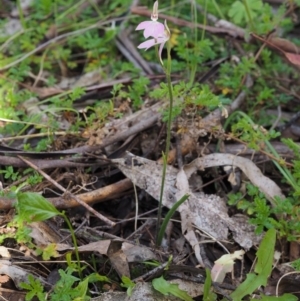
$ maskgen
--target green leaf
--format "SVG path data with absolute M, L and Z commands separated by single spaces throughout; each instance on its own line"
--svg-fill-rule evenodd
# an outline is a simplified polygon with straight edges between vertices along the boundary
M 234 23 L 239 24 L 241 24 L 242 21 L 245 17 L 245 9 L 243 4 L 239 1 L 235 1 L 232 5 L 228 13 L 229 17 L 231 17 Z
M 100 282 L 106 282 L 110 283 L 111 282 L 109 278 L 105 276 L 103 276 L 97 273 L 93 273 L 89 275 L 88 278 L 89 283 Z
M 123 275 L 121 279 L 122 281 L 122 282 L 121 286 L 124 287 L 134 286 L 135 284 L 136 283 L 132 282 L 132 280 L 126 276 Z
M 131 286 L 127 288 L 127 292 L 126 290 L 128 296 L 130 297 L 132 294 L 132 293 L 134 286 Z
M 74 284 L 79 281 L 80 281 L 80 279 L 72 275 L 73 271 L 72 269 L 67 268 L 66 272 L 60 269 L 59 272 L 60 278 L 56 283 L 53 291 L 51 294 L 51 301 L 71 301 L 78 297 L 82 297 L 81 295 L 84 288 L 84 284 L 83 287 L 79 287 L 81 286 L 74 287 Z
M 218 296 L 211 291 L 211 286 L 212 282 L 210 270 L 208 269 L 206 269 L 206 277 L 204 285 L 203 300 L 206 301 L 215 301 L 217 297 Z
M 158 246 L 161 246 L 164 235 L 168 224 L 170 220 L 180 205 L 184 203 L 189 197 L 188 193 L 187 195 L 186 193 L 181 199 L 176 202 L 168 212 L 162 224 L 158 234 L 157 243 Z
M 121 286 L 127 288 L 127 295 L 130 297 L 132 293 L 133 288 L 135 287 L 135 283 L 134 282 L 133 283 L 131 279 L 126 276 L 122 276 L 121 280 L 122 280 Z
M 84 299 L 85 298 L 87 294 L 88 284 L 89 283 L 88 278 L 85 279 L 83 279 L 85 280 L 79 282 L 78 286 L 74 288 L 74 297 L 75 297 L 79 298 L 78 297 L 82 298 L 83 301 Z
M 60 255 L 57 251 L 57 244 L 53 243 L 52 243 L 48 245 L 47 246 L 47 247 L 43 249 L 43 253 L 42 256 L 43 260 L 50 260 L 51 257 L 55 257 L 55 258 L 60 256 Z
M 231 17 L 233 21 L 234 22 L 239 25 L 243 23 L 244 21 L 248 22 L 249 21 L 249 17 L 247 13 L 247 10 L 244 4 L 240 1 L 235 1 L 232 5 L 228 13 L 229 17 Z M 257 12 L 260 12 L 263 6 L 263 4 L 261 0 L 245 0 L 250 14 L 251 18 L 255 17 L 257 14 Z
M 268 230 L 264 237 L 256 254 L 258 259 L 254 270 L 257 274 L 261 274 L 265 279 L 264 283 L 262 285 L 266 286 L 265 285 L 267 284 L 267 280 L 271 273 L 274 256 L 275 245 L 276 239 L 276 231 L 273 227 L 272 229 Z
M 25 300 L 27 301 L 31 300 L 35 295 L 40 301 L 44 301 L 46 297 L 46 293 L 42 292 L 44 291 L 44 289 L 40 281 L 39 280 L 34 278 L 33 275 L 29 274 L 28 277 L 28 283 L 20 283 L 20 287 L 29 291 L 26 295 Z
M 21 218 L 29 222 L 46 220 L 57 215 L 61 215 L 61 213 L 49 202 L 42 196 L 36 193 L 26 192 L 24 193 L 18 193 L 17 198 L 18 199 L 16 207 L 19 214 Z
M 286 293 L 286 294 L 283 295 L 278 297 L 274 296 L 261 296 L 261 301 L 297 301 L 298 299 L 297 297 L 291 294 Z M 251 301 L 254 300 L 258 300 L 256 299 L 251 299 Z
M 258 260 L 254 270 L 258 274 L 250 273 L 248 274 L 246 280 L 230 295 L 234 301 L 239 301 L 247 295 L 251 294 L 260 286 L 264 286 L 267 284 L 267 280 L 271 272 L 272 268 L 276 238 L 276 233 L 275 229 L 268 230 L 263 239 L 257 252 L 257 256 Z
M 172 284 L 167 281 L 161 276 L 160 278 L 156 278 L 152 280 L 152 284 L 154 288 L 155 289 L 164 295 L 168 295 L 169 293 L 185 301 L 193 301 L 193 299 L 184 291 L 180 289 L 179 290 L 178 284 Z
M 242 283 L 240 285 L 230 296 L 232 297 L 233 301 L 241 301 L 243 297 L 252 293 L 260 286 L 263 280 L 263 277 L 260 276 L 253 273 L 248 273 L 250 274 L 247 274 L 246 280 Z

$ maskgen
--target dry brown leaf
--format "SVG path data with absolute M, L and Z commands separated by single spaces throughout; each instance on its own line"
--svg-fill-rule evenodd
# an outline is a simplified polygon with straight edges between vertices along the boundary
M 158 260 L 157 256 L 148 248 L 141 245 L 139 246 L 124 242 L 122 245 L 122 249 L 124 253 L 126 256 L 127 260 L 129 263 L 134 262 L 143 262 L 147 260 Z
M 114 292 L 102 293 L 99 297 L 93 298 L 92 297 L 91 301 L 140 301 L 176 301 L 180 300 L 179 298 L 171 295 L 164 295 L 154 289 L 151 283 L 142 282 L 138 282 L 135 286 L 130 297 L 128 296 L 126 292 Z M 201 285 L 197 284 L 198 288 L 200 286 L 201 288 Z
M 3 38 L 14 35 L 15 34 L 19 31 L 20 33 L 22 30 L 22 28 L 21 21 L 16 19 L 9 19 L 5 24 L 1 26 L 0 33 L 0 37 Z
M 99 69 L 100 70 L 95 70 L 84 74 L 77 79 L 73 86 L 74 87 L 84 87 L 100 83 L 102 79 L 101 72 L 103 72 Z
M 0 275 L 0 281 L 1 285 L 3 283 L 5 283 L 9 281 L 9 277 L 6 275 Z
M 275 47 L 280 49 L 285 52 L 292 53 L 300 53 L 300 47 L 299 47 L 292 42 L 286 39 L 281 38 L 277 37 L 272 37 L 272 36 L 268 38 L 267 43 L 268 43 L 275 48 Z
M 128 266 L 127 258 L 122 249 L 119 250 L 108 256 L 113 267 L 118 274 L 120 278 L 123 276 L 125 276 L 129 278 L 131 278 L 130 273 L 129 264 Z
M 108 256 L 114 268 L 121 278 L 123 275 L 130 278 L 130 271 L 128 263 L 133 262 L 143 262 L 147 260 L 157 260 L 156 256 L 149 248 L 142 246 L 138 246 L 125 242 L 114 240 L 103 240 L 94 242 L 78 247 L 78 252 L 97 252 L 103 255 Z M 61 248 L 60 251 L 74 250 L 74 248 Z
M 33 238 L 36 245 L 41 247 L 53 243 L 58 243 L 62 238 L 63 237 L 59 235 L 57 230 L 50 227 L 48 223 L 46 222 L 32 222 L 27 226 L 31 229 L 30 236 Z
M 78 251 L 81 252 L 97 252 L 101 254 L 102 255 L 108 255 L 108 251 L 111 245 L 112 240 L 108 239 L 106 240 L 101 240 L 84 245 L 78 247 Z M 66 247 L 61 247 L 59 251 L 67 251 L 74 250 L 74 248 L 73 247 L 65 246 Z
M 0 254 L 2 258 L 9 258 L 11 257 L 10 253 L 6 247 L 2 246 L 0 246 Z
M 293 64 L 297 66 L 300 66 L 300 56 L 299 54 L 289 53 L 285 52 L 285 55 L 288 60 Z
M 42 110 L 39 104 L 39 100 L 35 97 L 32 97 L 22 103 L 22 107 L 26 112 L 28 116 L 40 116 L 40 123 L 45 124 L 49 123 L 48 122 L 48 117 L 46 113 Z
M 252 34 L 252 36 L 259 40 L 263 42 L 270 47 L 274 49 L 278 52 L 285 56 L 290 63 L 295 66 L 298 67 L 300 66 L 300 57 L 299 52 L 300 54 L 300 48 L 296 45 L 290 41 L 288 40 L 276 37 L 269 37 L 266 39 L 263 38 L 254 34 Z
M 181 215 L 182 223 L 182 232 L 195 250 L 198 261 L 202 263 L 199 254 L 199 249 L 198 240 L 194 231 L 194 226 L 208 233 L 217 240 L 226 240 L 228 236 L 228 228 L 232 231 L 234 240 L 247 250 L 254 244 L 258 244 L 260 239 L 254 233 L 253 227 L 249 233 L 249 228 L 240 226 L 235 219 L 231 219 L 227 213 L 227 208 L 223 200 L 219 197 L 215 195 L 207 195 L 203 193 L 195 193 L 189 190 L 185 173 L 171 166 L 167 166 L 167 170 L 163 200 L 163 205 L 170 208 L 186 193 L 190 195 L 189 199 L 181 205 L 178 209 Z M 156 199 L 159 200 L 161 183 L 162 165 L 156 162 L 128 154 L 125 158 L 112 160 L 125 175 L 132 180 L 134 184 L 145 190 Z M 192 174 L 199 166 L 195 163 Z M 232 165 L 232 159 L 230 163 L 225 165 Z M 191 172 L 192 163 L 189 167 Z
M 6 260 L 0 260 L 0 274 L 9 276 L 14 282 L 14 283 L 18 289 L 21 289 L 20 284 L 20 283 L 24 282 L 28 283 L 28 277 L 31 273 L 32 276 L 32 272 L 28 272 L 24 269 L 20 267 L 15 265 L 11 262 Z M 38 277 L 34 276 L 36 278 L 44 285 L 49 288 L 49 286 L 45 280 L 45 279 L 39 276 Z
M 262 193 L 263 193 L 273 206 L 276 206 L 274 201 L 275 197 L 285 198 L 281 190 L 276 183 L 267 177 L 263 175 L 259 168 L 250 160 L 246 158 L 236 156 L 231 154 L 219 153 L 215 153 L 195 160 L 188 165 L 185 166 L 184 169 L 188 176 L 192 175 L 197 169 L 202 170 L 205 168 L 219 166 L 229 166 L 238 167 L 246 175 L 253 185 L 259 188 Z
M 45 98 L 62 93 L 65 91 L 56 86 L 53 87 L 31 87 L 30 89 L 37 94 L 37 96 L 41 98 Z

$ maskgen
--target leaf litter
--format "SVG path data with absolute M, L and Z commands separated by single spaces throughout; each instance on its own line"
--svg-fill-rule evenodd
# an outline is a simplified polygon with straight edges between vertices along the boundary
M 242 247 L 246 252 L 245 260 L 253 262 L 253 250 L 259 246 L 265 234 L 257 235 L 247 216 L 232 211 L 226 204 L 226 197 L 216 192 L 204 192 L 202 179 L 209 175 L 218 176 L 212 172 L 224 167 L 242 172 L 244 181 L 249 181 L 263 193 L 274 209 L 279 199 L 284 200 L 287 193 L 257 167 L 257 158 L 268 158 L 259 152 L 237 143 L 227 144 L 222 124 L 224 117 L 241 107 L 247 95 L 245 91 L 253 86 L 253 75 L 246 74 L 239 87 L 243 87 L 231 104 L 215 110 L 205 116 L 192 116 L 188 107 L 178 119 L 172 130 L 179 138 L 179 147 L 183 157 L 190 157 L 181 168 L 168 165 L 162 203 L 165 208 L 171 209 L 177 201 L 187 194 L 190 198 L 179 206 L 177 216 L 171 221 L 165 250 L 153 249 L 154 235 L 153 223 L 143 223 L 143 215 L 153 219 L 160 195 L 162 166 L 160 158 L 164 135 L 161 112 L 167 105 L 165 101 L 155 102 L 147 98 L 141 109 L 134 112 L 131 99 L 121 100 L 114 96 L 114 111 L 124 115 L 120 118 L 113 114 L 104 122 L 94 122 L 78 131 L 66 133 L 73 125 L 74 116 L 55 114 L 61 130 L 54 133 L 55 138 L 51 150 L 43 152 L 27 151 L 22 148 L 26 142 L 49 135 L 42 132 L 32 135 L 30 131 L 17 137 L 5 136 L 2 140 L 0 161 L 2 165 L 21 169 L 28 166 L 30 162 L 37 167 L 36 172 L 46 169 L 53 180 L 52 184 L 42 182 L 41 186 L 31 186 L 27 189 L 43 194 L 56 208 L 67 209 L 74 226 L 79 245 L 77 250 L 87 263 L 90 274 L 94 271 L 90 264 L 91 255 L 98 257 L 101 272 L 108 275 L 112 269 L 116 280 L 123 277 L 134 278 L 136 269 L 140 270 L 131 296 L 113 291 L 120 289 L 117 283 L 107 283 L 109 292 L 100 294 L 92 300 L 144 300 L 147 293 L 149 300 L 178 300 L 173 296 L 165 296 L 155 291 L 148 281 L 152 279 L 160 285 L 164 282 L 162 275 L 189 279 L 175 279 L 181 286 L 164 284 L 160 291 L 168 293 L 172 289 L 186 301 L 203 294 L 203 268 L 212 266 L 213 261 L 218 263 L 225 251 L 232 254 Z M 69 253 L 77 251 L 72 245 L 69 233 L 64 232 L 65 225 L 57 217 L 49 221 L 28 222 L 34 244 L 29 246 L 21 240 L 10 249 L 1 246 L 1 274 L 9 276 L 1 279 L 1 284 L 7 283 L 10 277 L 19 290 L 21 282 L 27 282 L 29 275 L 33 275 L 48 289 L 53 289 L 49 275 L 56 270 L 49 260 L 42 260 L 41 252 L 54 260 L 66 259 Z M 28 72 L 28 86 L 20 84 L 20 89 L 25 88 L 37 95 L 23 102 L 20 108 L 30 116 L 38 114 L 42 118 L 40 124 L 30 124 L 41 127 L 52 120 L 43 99 L 59 96 L 77 87 L 82 88 L 84 96 L 78 96 L 75 105 L 84 121 L 88 115 L 86 108 L 98 99 L 98 95 L 108 93 L 117 85 L 130 85 L 133 78 L 124 76 L 107 80 L 101 73 L 102 68 L 72 76 L 62 63 L 60 80 L 54 85 L 46 85 L 48 74 L 41 69 L 38 75 Z M 253 272 L 231 296 L 242 299 L 246 291 L 240 292 L 245 285 L 250 295 L 262 282 L 266 287 L 272 264 L 272 250 L 263 244 L 257 253 L 258 261 Z M 153 85 L 161 80 L 140 54 L 123 27 L 115 41 L 120 52 L 140 70 L 140 74 L 149 75 Z M 257 39 L 279 53 L 294 67 L 299 67 L 299 48 L 287 40 L 270 37 L 264 38 L 252 35 L 252 39 Z M 208 14 L 211 25 L 196 24 L 198 28 L 203 29 L 212 34 L 225 34 L 236 40 L 247 37 L 246 31 L 241 27 Z M 44 51 L 50 44 L 63 43 L 68 34 L 59 34 L 59 24 L 53 24 L 46 34 L 48 40 L 36 45 L 35 49 L 1 67 L 2 72 L 22 62 L 27 58 Z M 113 221 L 111 227 L 94 217 L 86 217 L 86 211 L 79 209 L 78 199 L 100 211 Z M 226 273 L 235 270 L 232 261 L 218 269 L 216 278 L 221 285 L 214 289 L 225 297 L 231 295 L 226 286 L 221 287 Z M 20 11 L 15 9 L 1 34 L 22 34 L 22 22 L 13 19 L 19 16 Z M 8 215 L 8 220 L 3 219 L 1 233 L 12 237 L 17 236 L 17 227 Z M 2 210 L 12 209 L 18 198 L 13 195 L 0 198 L 0 206 Z M 170 23 L 192 28 L 196 25 L 179 18 L 161 14 Z M 221 58 L 220 65 L 214 64 L 210 70 L 201 76 L 201 80 L 209 81 L 227 58 Z M 150 260 L 158 265 L 155 275 L 150 275 L 143 262 Z M 134 1 L 130 11 L 139 15 L 150 16 L 151 12 L 143 8 L 136 7 Z M 223 153 L 215 153 L 217 139 L 221 139 L 227 151 Z M 96 175 L 97 181 L 87 184 L 84 176 L 87 172 Z M 168 162 L 175 162 L 178 150 L 174 148 L 168 155 Z M 73 16 L 78 16 L 88 4 L 84 2 L 79 5 Z M 290 245 L 295 259 L 299 254 L 299 246 L 294 243 Z M 2 179 L 7 192 L 16 183 Z M 54 182 L 73 192 L 61 194 Z M 30 15 L 30 1 L 22 8 L 25 15 Z M 227 181 L 238 186 L 232 170 Z M 93 25 L 93 29 L 107 25 L 110 21 Z M 8 40 L 2 46 L 4 51 L 12 41 Z M 139 188 L 135 196 L 132 192 L 133 185 Z M 287 150 L 280 143 L 285 158 Z M 133 210 L 138 204 L 142 213 Z M 268 231 L 265 238 L 272 242 Z M 167 263 L 173 254 L 172 264 Z M 82 34 L 88 29 L 84 29 L 76 34 Z M 248 289 L 252 278 L 254 284 Z M 120 175 L 119 170 L 125 175 L 125 179 Z M 187 297 L 181 290 L 189 292 Z M 0 13 L 8 14 L 0 8 Z M 264 300 L 274 300 L 264 296 Z M 12 222 L 11 226 L 6 225 L 8 221 Z M 203 136 L 205 143 L 200 143 Z M 36 208 L 42 213 L 43 208 Z M 283 286 L 281 293 L 286 293 Z M 272 292 L 272 284 L 268 287 Z M 12 142 L 13 146 L 5 144 Z
M 216 195 L 207 195 L 203 193 L 196 193 L 189 190 L 188 178 L 184 170 L 179 171 L 173 167 L 168 166 L 167 170 L 164 193 L 162 202 L 164 206 L 171 208 L 177 200 L 187 193 L 189 197 L 188 201 L 181 205 L 178 210 L 181 216 L 181 220 L 182 232 L 190 242 L 192 247 L 197 246 L 197 240 L 194 228 L 195 227 L 210 234 L 216 240 L 228 240 L 228 228 L 232 231 L 234 240 L 244 248 L 249 249 L 253 246 L 259 243 L 260 237 L 254 234 L 254 228 L 249 226 L 243 229 L 240 224 L 235 219 L 231 219 L 228 215 L 226 206 L 224 201 Z M 113 159 L 112 161 L 137 186 L 145 190 L 155 199 L 159 201 L 161 184 L 162 164 L 129 154 L 123 159 Z M 219 162 L 215 160 L 210 160 L 210 156 L 214 156 L 214 154 L 201 158 L 205 166 L 206 157 L 208 162 L 213 162 L 215 167 Z M 243 158 L 243 163 L 252 164 L 252 167 L 257 167 L 249 160 Z M 196 167 L 196 163 L 194 160 L 189 166 L 191 174 L 191 169 Z M 245 168 L 251 175 L 251 165 Z M 270 180 L 262 175 L 263 179 Z M 228 163 L 223 164 L 219 163 L 221 165 L 228 165 Z M 264 181 L 259 183 L 265 185 Z M 199 263 L 203 264 L 201 258 Z M 221 157 L 227 154 L 220 154 Z M 231 159 L 233 165 L 235 161 Z

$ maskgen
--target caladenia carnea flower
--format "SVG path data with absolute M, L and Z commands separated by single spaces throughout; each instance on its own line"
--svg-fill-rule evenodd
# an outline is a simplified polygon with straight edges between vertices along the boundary
M 161 58 L 162 50 L 165 44 L 170 38 L 170 31 L 165 20 L 164 24 L 157 21 L 158 17 L 158 1 L 155 1 L 153 8 L 153 12 L 151 16 L 151 21 L 146 21 L 142 22 L 137 26 L 136 30 L 144 30 L 143 34 L 146 40 L 146 41 L 140 44 L 137 48 L 146 50 L 155 45 L 160 45 L 158 52 L 159 59 L 162 66 L 164 65 Z M 170 101 L 167 127 L 167 131 L 166 146 L 165 155 L 163 155 L 164 160 L 160 195 L 157 218 L 156 237 L 156 245 L 159 246 L 161 245 L 160 237 L 163 235 L 159 235 L 160 227 L 161 223 L 162 203 L 164 192 L 164 186 L 167 169 L 167 159 L 166 159 L 170 149 L 171 133 L 172 112 L 173 104 L 173 90 L 171 80 L 171 62 L 170 45 L 168 42 L 167 52 L 168 56 L 167 63 L 167 67 L 163 68 L 165 72 L 168 86 L 169 96 Z
M 150 37 L 154 39 L 150 39 L 140 44 L 137 48 L 140 49 L 144 49 L 146 50 L 155 45 L 159 45 L 160 43 L 159 52 L 159 58 L 162 65 L 163 63 L 161 57 L 162 50 L 164 46 L 165 43 L 169 40 L 170 36 L 170 31 L 165 20 L 164 24 L 161 24 L 163 23 L 157 21 L 158 17 L 158 2 L 157 0 L 154 4 L 152 13 L 151 18 L 152 21 L 144 21 L 139 24 L 136 29 L 137 30 L 144 30 L 143 34 L 146 39 Z

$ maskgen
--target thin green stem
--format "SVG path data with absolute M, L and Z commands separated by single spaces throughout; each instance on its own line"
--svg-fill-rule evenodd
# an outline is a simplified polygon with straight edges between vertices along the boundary
M 62 215 L 70 230 L 70 232 L 74 246 L 76 259 L 77 261 L 78 267 L 78 271 L 80 279 L 84 279 L 82 277 L 82 274 L 80 260 L 78 249 L 77 241 L 76 239 L 74 230 L 69 220 L 63 211 L 61 214 Z
M 219 6 L 216 2 L 215 0 L 212 0 L 212 2 L 216 10 L 219 15 L 220 18 L 224 20 L 226 20 L 226 19 Z
M 170 41 L 168 41 L 167 46 L 167 67 L 165 70 L 166 78 L 168 87 L 169 97 L 169 113 L 167 125 L 167 132 L 166 143 L 165 154 L 163 154 L 163 171 L 161 184 L 160 197 L 158 209 L 157 223 L 156 236 L 156 246 L 159 247 L 159 237 L 158 237 L 161 220 L 162 204 L 164 189 L 164 185 L 166 176 L 167 166 L 167 162 L 168 154 L 170 149 L 171 131 L 172 118 L 173 104 L 173 89 L 171 79 L 171 48 Z
M 191 14 L 193 19 L 194 27 L 194 55 L 195 57 L 199 55 L 198 50 L 197 41 L 198 43 L 198 29 L 196 25 L 197 23 L 197 10 L 195 1 L 191 1 Z M 190 84 L 192 84 L 194 82 L 197 69 L 197 63 L 194 64 L 191 64 L 191 65 Z M 203 15 L 205 15 L 205 19 L 204 23 L 206 23 L 206 14 Z M 202 39 L 204 35 L 204 32 L 202 32 Z
M 97 13 L 100 18 L 104 18 L 104 17 L 103 13 L 102 13 L 100 8 L 96 2 L 91 0 L 88 0 L 89 4 L 90 2 L 91 8 L 92 6 Z
M 76 11 L 81 4 L 85 2 L 85 0 L 82 0 L 77 2 L 69 8 L 63 11 L 62 14 L 56 16 L 56 20 L 60 20 L 58 19 L 64 20 L 62 19 L 67 18 L 67 15 L 72 13 L 72 12 Z
M 163 197 L 165 180 L 166 176 L 167 162 L 167 158 L 165 154 L 163 152 L 162 158 L 163 156 L 163 165 L 162 178 L 160 192 L 160 197 L 158 207 L 157 221 L 156 230 L 156 245 L 157 249 L 159 247 L 161 242 L 160 241 L 159 236 L 161 221 L 162 205 L 162 201 Z
M 202 30 L 201 36 L 201 40 L 203 40 L 205 35 L 206 29 L 205 31 L 205 27 L 207 24 L 207 0 L 205 0 L 204 16 L 204 24 L 203 24 L 204 26 Z M 196 8 L 195 9 L 196 11 Z
M 255 28 L 251 14 L 247 0 L 243 0 L 243 3 L 245 7 L 246 13 L 248 17 L 250 24 L 251 29 L 253 32 Z
M 26 28 L 26 23 L 23 12 L 21 5 L 20 0 L 17 0 L 17 7 L 20 19 L 21 24 L 24 31 Z

